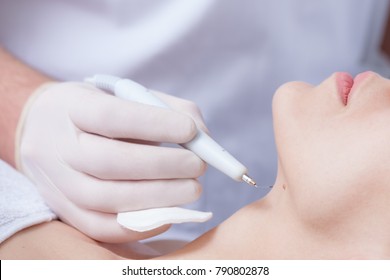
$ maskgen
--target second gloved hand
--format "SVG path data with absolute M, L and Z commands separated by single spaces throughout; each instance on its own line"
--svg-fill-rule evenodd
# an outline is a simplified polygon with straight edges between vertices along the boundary
M 42 86 L 29 101 L 21 118 L 17 149 L 18 168 L 34 182 L 52 210 L 64 221 L 97 240 L 105 242 L 123 242 L 143 239 L 157 234 L 169 228 L 165 226 L 144 233 L 134 232 L 120 226 L 116 221 L 116 213 L 151 208 L 181 205 L 196 200 L 201 192 L 201 187 L 196 178 L 203 174 L 206 164 L 194 154 L 187 149 L 157 146 L 157 142 L 184 143 L 192 139 L 196 132 L 195 120 L 200 128 L 204 127 L 200 114 L 196 107 L 187 101 L 162 94 L 158 95 L 176 111 L 168 110 L 123 100 L 107 94 L 89 85 L 81 83 L 58 83 Z

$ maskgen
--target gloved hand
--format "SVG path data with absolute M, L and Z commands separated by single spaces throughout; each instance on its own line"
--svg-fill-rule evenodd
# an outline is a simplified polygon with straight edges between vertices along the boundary
M 192 139 L 196 132 L 195 121 L 200 129 L 206 129 L 198 109 L 190 102 L 163 94 L 157 93 L 174 111 L 123 100 L 83 83 L 55 83 L 41 86 L 26 105 L 19 124 L 16 156 L 18 168 L 32 180 L 53 211 L 65 222 L 73 226 L 94 239 L 105 242 L 116 243 L 143 239 L 165 231 L 168 226 L 141 233 L 122 228 L 116 221 L 116 213 L 158 207 L 174 206 L 191 202 L 198 198 L 202 188 L 196 179 L 205 171 L 205 163 L 189 150 L 179 148 L 157 146 L 156 142 L 185 143 Z

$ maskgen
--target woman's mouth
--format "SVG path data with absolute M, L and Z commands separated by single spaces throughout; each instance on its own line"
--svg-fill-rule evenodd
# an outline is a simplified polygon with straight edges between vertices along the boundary
M 338 92 L 344 105 L 347 105 L 350 98 L 351 92 L 352 94 L 353 89 L 357 88 L 360 83 L 372 73 L 371 71 L 367 71 L 359 74 L 354 78 L 348 73 L 344 72 L 340 72 L 336 73 L 336 81 L 338 88 Z

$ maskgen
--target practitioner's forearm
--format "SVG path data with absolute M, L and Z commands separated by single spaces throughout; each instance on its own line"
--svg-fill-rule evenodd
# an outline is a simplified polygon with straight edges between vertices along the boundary
M 0 158 L 12 165 L 15 166 L 15 158 L 14 154 L 15 148 L 15 136 L 17 124 L 24 105 L 31 93 L 41 84 L 50 80 L 47 76 L 29 67 L 21 62 L 10 54 L 3 48 L 0 45 L 0 136 Z
M 86 259 L 120 259 L 122 258 L 99 245 L 99 243 L 93 240 L 69 226 L 59 221 L 54 221 L 40 224 L 30 227 L 18 232 L 1 244 L 0 245 L 0 259 Z

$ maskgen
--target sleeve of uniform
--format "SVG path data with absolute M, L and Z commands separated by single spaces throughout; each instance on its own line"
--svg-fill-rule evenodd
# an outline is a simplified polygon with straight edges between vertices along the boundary
M 56 215 L 48 208 L 32 183 L 25 177 L 3 161 L 0 160 L 0 243 L 10 237 L 17 232 L 23 229 L 43 222 L 50 221 L 56 218 Z

